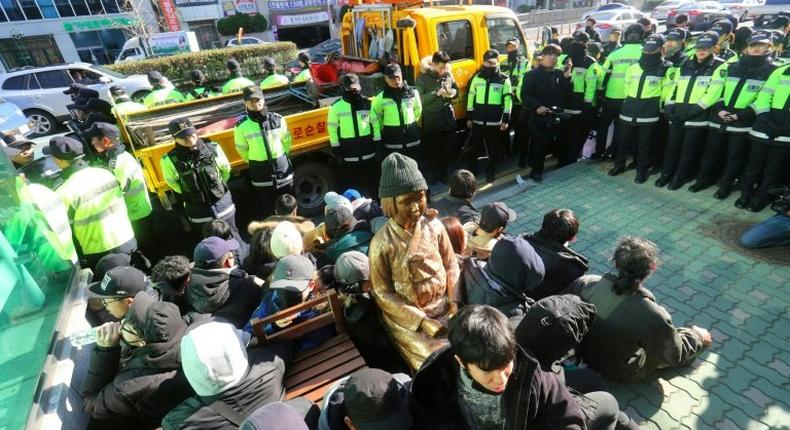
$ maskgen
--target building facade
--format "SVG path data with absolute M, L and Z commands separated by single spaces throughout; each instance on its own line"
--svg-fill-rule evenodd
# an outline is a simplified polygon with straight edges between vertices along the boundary
M 125 30 L 144 22 L 156 29 L 156 20 L 149 0 L 0 0 L 0 66 L 5 71 L 27 66 L 44 66 L 57 63 L 83 61 L 98 64 L 112 64 L 130 33 Z M 134 7 L 135 12 L 129 12 Z

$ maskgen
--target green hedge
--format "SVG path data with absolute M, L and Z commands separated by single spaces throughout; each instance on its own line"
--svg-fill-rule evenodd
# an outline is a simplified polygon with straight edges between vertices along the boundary
M 244 29 L 244 33 L 251 33 L 262 32 L 267 29 L 268 23 L 265 17 L 259 14 L 251 15 L 237 13 L 237 14 L 225 17 L 216 22 L 217 28 L 219 33 L 224 36 L 235 36 L 237 33 L 240 27 Z
M 158 70 L 176 86 L 188 84 L 190 72 L 194 69 L 202 69 L 210 82 L 217 83 L 226 81 L 228 77 L 226 63 L 228 59 L 235 58 L 241 63 L 243 74 L 251 79 L 255 79 L 261 75 L 263 57 L 272 56 L 278 64 L 283 64 L 297 58 L 298 50 L 295 44 L 291 42 L 275 42 L 259 45 L 253 45 L 207 50 L 115 64 L 106 66 L 110 69 L 126 74 L 145 74 L 152 70 Z

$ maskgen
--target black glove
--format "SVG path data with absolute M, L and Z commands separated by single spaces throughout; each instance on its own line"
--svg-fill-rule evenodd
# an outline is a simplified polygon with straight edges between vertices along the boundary
M 338 165 L 342 165 L 345 161 L 343 157 L 342 150 L 338 147 L 332 147 L 331 149 L 336 162 Z
M 753 120 L 755 118 L 756 114 L 754 110 L 750 107 L 748 107 L 744 109 L 737 110 L 736 114 L 739 122 L 749 122 Z

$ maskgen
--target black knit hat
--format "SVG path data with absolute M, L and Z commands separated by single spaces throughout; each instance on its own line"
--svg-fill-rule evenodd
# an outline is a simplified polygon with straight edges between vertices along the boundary
M 422 174 L 419 170 L 416 161 L 406 156 L 399 153 L 392 153 L 383 160 L 381 167 L 382 171 L 379 189 L 379 195 L 381 198 L 394 197 L 414 192 L 428 190 L 428 185 Z

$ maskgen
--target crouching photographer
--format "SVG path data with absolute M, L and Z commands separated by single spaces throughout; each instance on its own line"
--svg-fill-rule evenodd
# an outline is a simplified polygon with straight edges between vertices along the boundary
M 741 246 L 751 249 L 773 247 L 790 246 L 790 187 L 785 187 L 781 197 L 771 205 L 771 209 L 778 214 L 750 228 L 744 233 L 740 239 Z

